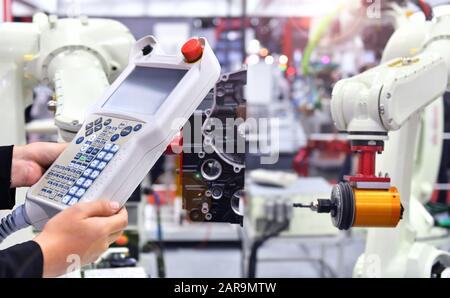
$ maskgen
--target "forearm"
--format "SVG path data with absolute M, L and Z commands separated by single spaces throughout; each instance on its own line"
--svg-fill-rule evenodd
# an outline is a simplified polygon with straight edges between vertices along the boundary
M 7 209 L 11 209 L 15 204 L 15 188 L 11 188 L 11 173 L 13 153 L 13 146 L 0 146 L 0 210 Z
M 39 244 L 34 241 L 28 241 L 0 251 L 0 277 L 7 277 L 38 278 L 42 277 L 43 271 L 43 255 Z

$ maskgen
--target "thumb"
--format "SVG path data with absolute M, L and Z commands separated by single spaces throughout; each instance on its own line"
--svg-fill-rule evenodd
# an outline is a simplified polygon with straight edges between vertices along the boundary
M 90 202 L 81 202 L 77 204 L 76 204 L 83 214 L 83 217 L 107 217 L 116 214 L 118 210 L 119 212 L 120 207 L 119 203 L 114 201 L 100 200 L 96 200 L 98 201 Z

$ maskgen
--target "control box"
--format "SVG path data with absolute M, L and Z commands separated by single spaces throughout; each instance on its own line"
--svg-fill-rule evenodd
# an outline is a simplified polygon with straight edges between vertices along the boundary
M 32 224 L 37 228 L 42 227 L 48 219 L 58 212 L 81 201 L 94 201 L 100 199 L 116 201 L 123 205 L 198 106 L 215 84 L 220 75 L 220 65 L 205 38 L 194 38 L 185 43 L 179 55 L 168 55 L 164 54 L 153 37 L 149 36 L 136 42 L 130 54 L 129 65 L 113 84 L 108 88 L 102 99 L 98 100 L 88 113 L 83 125 L 71 143 L 34 186 L 27 191 L 26 212 Z

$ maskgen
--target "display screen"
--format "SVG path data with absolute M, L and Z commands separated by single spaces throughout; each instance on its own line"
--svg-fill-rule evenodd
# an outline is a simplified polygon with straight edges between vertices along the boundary
M 137 66 L 120 85 L 103 105 L 103 107 L 120 112 L 127 112 L 148 115 L 153 115 L 159 108 L 171 92 L 187 72 L 187 70 L 179 69 L 174 69 L 158 68 Z

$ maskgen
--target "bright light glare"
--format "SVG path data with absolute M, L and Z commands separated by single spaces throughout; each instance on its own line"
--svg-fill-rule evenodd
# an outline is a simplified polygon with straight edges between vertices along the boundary
M 260 48 L 260 42 L 258 40 L 254 39 L 250 41 L 248 47 L 248 53 L 253 54 L 257 54 L 259 52 Z
M 279 58 L 279 63 L 285 65 L 288 63 L 288 57 L 285 55 L 281 55 Z
M 254 65 L 259 63 L 260 59 L 258 55 L 254 54 L 247 56 L 247 64 L 250 65 Z
M 273 56 L 269 55 L 270 56 L 266 56 L 265 59 L 264 58 L 266 64 L 270 65 L 274 63 L 274 59 Z

